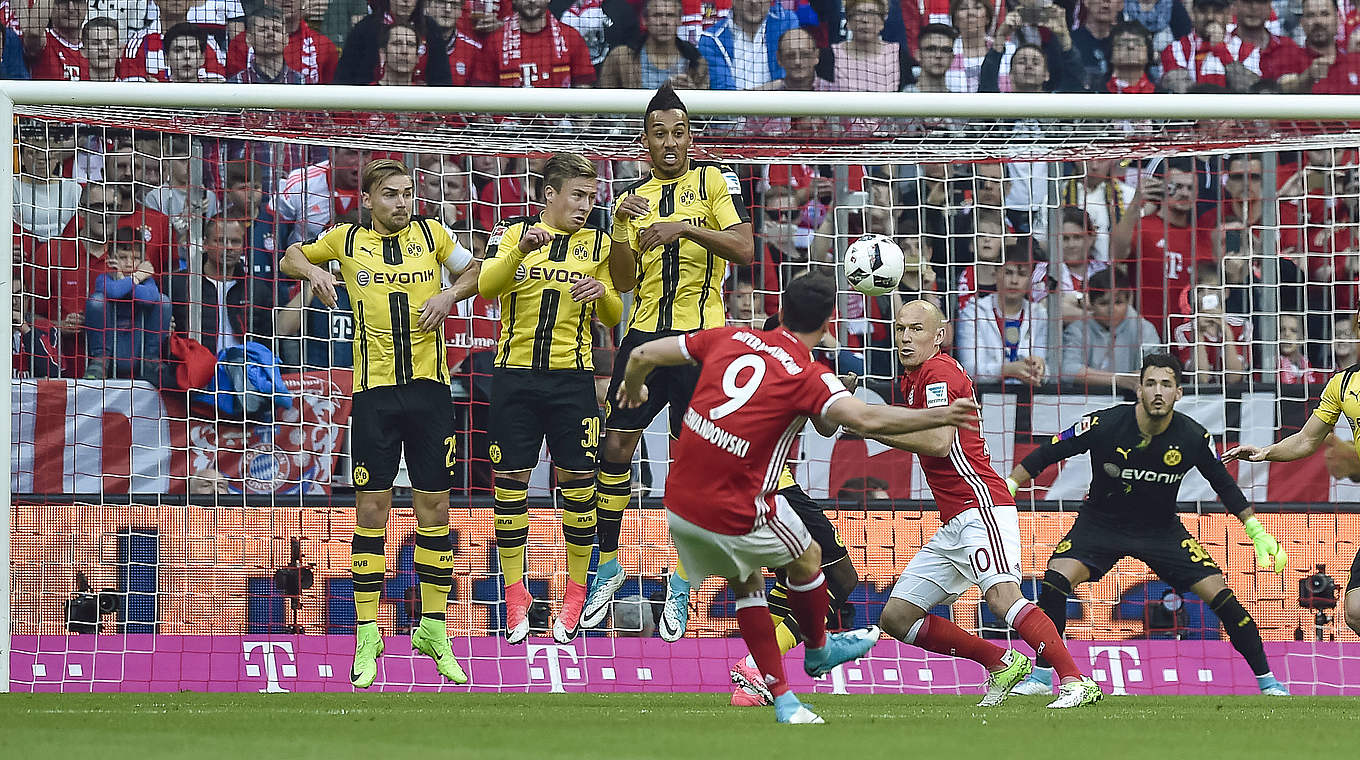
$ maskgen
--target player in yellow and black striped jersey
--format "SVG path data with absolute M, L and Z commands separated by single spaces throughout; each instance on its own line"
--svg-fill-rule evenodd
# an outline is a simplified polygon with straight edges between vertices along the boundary
M 440 221 L 412 217 L 413 179 L 400 162 L 382 158 L 365 165 L 362 177 L 362 205 L 371 215 L 370 225 L 339 224 L 309 243 L 289 245 L 280 265 L 285 274 L 307 280 L 314 294 L 328 307 L 335 308 L 337 280 L 324 264 L 337 261 L 354 309 L 357 334 L 350 442 L 357 515 L 351 553 L 356 619 L 356 654 L 350 676 L 353 685 L 365 689 L 373 683 L 383 645 L 376 618 L 386 570 L 385 532 L 392 499 L 391 488 L 405 447 L 417 524 L 415 567 L 420 585 L 422 620 L 412 634 L 412 647 L 433 658 L 441 675 L 460 684 L 467 681 L 450 648 L 444 616 L 452 580 L 453 555 L 448 526 L 449 493 L 455 450 L 453 411 L 442 325 L 455 303 L 475 294 L 478 269 L 470 254 L 456 245 Z M 450 288 L 441 288 L 445 270 L 458 278 Z
M 699 371 L 694 365 L 656 368 L 647 379 L 648 400 L 636 408 L 618 409 L 613 404 L 632 349 L 652 339 L 724 324 L 721 286 L 728 263 L 749 264 L 754 256 L 752 229 L 735 173 L 722 165 L 690 161 L 692 138 L 687 109 L 667 83 L 659 89 L 645 110 L 643 140 L 650 157 L 651 173 L 622 193 L 614 205 L 610 265 L 614 284 L 620 292 L 635 290 L 635 299 L 627 333 L 619 345 L 608 395 L 606 430 L 599 470 L 597 507 L 600 562 L 586 605 L 582 626 L 592 628 L 603 622 L 613 596 L 624 580 L 617 556 L 622 514 L 631 497 L 631 461 L 643 431 L 668 403 L 672 435 L 678 435 Z M 687 622 L 689 585 L 681 566 L 670 578 L 667 601 L 658 625 L 663 639 L 673 641 L 683 634 Z
M 527 485 L 545 437 L 556 472 L 561 498 L 569 577 L 562 607 L 552 630 L 556 641 L 568 644 L 578 632 L 595 532 L 595 477 L 600 421 L 594 382 L 591 325 L 595 316 L 611 327 L 621 319 L 622 303 L 610 276 L 608 235 L 584 225 L 596 202 L 597 173 L 591 161 L 577 154 L 561 153 L 550 158 L 543 167 L 545 208 L 538 218 L 518 217 L 502 221 L 493 230 L 478 285 L 484 299 L 499 298 L 502 323 L 500 340 L 493 363 L 490 414 L 490 456 L 495 473 L 495 529 L 506 600 L 505 634 L 509 643 L 519 643 L 529 634 L 528 609 L 532 601 L 523 581 L 528 524 Z
M 1337 424 L 1344 419 L 1350 425 L 1356 453 L 1360 456 L 1360 363 L 1336 373 L 1325 386 L 1318 405 L 1300 430 L 1273 444 L 1262 447 L 1242 444 L 1231 449 L 1222 456 L 1225 462 L 1237 459 L 1255 462 L 1284 462 L 1298 460 L 1311 455 L 1319 449 Z M 1343 603 L 1345 621 L 1351 629 L 1360 635 L 1360 551 L 1357 552 L 1351 566 Z M 1353 326 L 1360 326 L 1360 311 L 1351 318 Z

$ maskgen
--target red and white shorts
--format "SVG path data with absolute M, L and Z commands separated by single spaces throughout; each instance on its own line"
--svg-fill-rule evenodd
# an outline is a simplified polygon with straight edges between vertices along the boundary
M 1013 506 L 996 506 L 984 509 L 975 507 L 961 513 L 942 526 L 926 545 L 913 557 L 901 574 L 890 595 L 926 610 L 942 603 L 951 603 L 974 584 L 984 593 L 999 582 L 1020 582 L 1020 547 L 1017 508 Z
M 812 545 L 812 538 L 801 520 L 784 497 L 776 494 L 774 510 L 763 525 L 744 535 L 730 535 L 713 532 L 692 523 L 668 511 L 667 515 L 670 534 L 678 555 L 692 584 L 697 585 L 712 574 L 730 580 L 743 580 L 766 568 L 782 568 L 803 554 Z

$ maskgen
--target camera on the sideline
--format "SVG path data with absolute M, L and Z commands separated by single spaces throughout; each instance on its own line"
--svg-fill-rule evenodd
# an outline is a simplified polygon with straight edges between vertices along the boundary
M 1325 564 L 1317 563 L 1315 573 L 1299 581 L 1299 594 L 1298 603 L 1300 607 L 1305 609 L 1322 610 L 1335 609 L 1337 602 L 1337 592 L 1335 580 L 1325 572 Z
M 117 591 L 106 589 L 98 593 L 94 592 L 84 572 L 76 572 L 76 589 L 65 602 L 65 612 L 66 628 L 70 633 L 81 634 L 100 634 L 102 626 L 102 616 L 116 613 L 121 605 Z

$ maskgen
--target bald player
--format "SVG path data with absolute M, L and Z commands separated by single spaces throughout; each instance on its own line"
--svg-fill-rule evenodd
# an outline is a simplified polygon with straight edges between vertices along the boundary
M 1335 374 L 1324 388 L 1319 404 L 1299 431 L 1271 445 L 1260 447 L 1243 444 L 1226 451 L 1221 459 L 1226 463 L 1237 459 L 1254 462 L 1284 462 L 1302 459 L 1315 453 L 1343 416 L 1350 424 L 1358 455 L 1360 452 L 1360 364 L 1355 364 Z M 1357 552 L 1351 566 L 1344 597 L 1344 615 L 1347 625 L 1360 635 L 1360 552 Z M 1352 317 L 1353 324 L 1360 322 L 1360 312 Z
M 879 623 L 882 629 L 899 640 L 933 652 L 972 659 L 988 669 L 987 692 L 978 706 L 999 706 L 1032 669 L 1031 659 L 1017 650 L 1005 650 L 958 627 L 948 619 L 926 613 L 936 605 L 951 602 L 976 585 L 991 610 L 1052 664 L 1062 680 L 1059 695 L 1048 708 L 1074 708 L 1101 700 L 1099 685 L 1079 671 L 1052 621 L 1020 592 L 1020 544 L 1017 508 L 1004 480 L 992 467 L 986 445 L 979 430 L 948 430 L 870 437 L 886 445 L 916 453 L 940 513 L 941 528 L 911 560 L 893 588 Z M 962 397 L 977 400 L 973 383 L 956 360 L 940 351 L 945 335 L 945 319 L 937 307 L 925 300 L 904 303 L 895 317 L 895 335 L 902 369 L 901 390 L 909 408 L 927 409 L 945 406 Z

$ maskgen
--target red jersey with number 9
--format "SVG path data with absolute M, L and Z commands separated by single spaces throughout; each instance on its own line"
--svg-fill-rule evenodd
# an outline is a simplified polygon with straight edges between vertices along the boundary
M 773 495 L 792 444 L 809 416 L 824 414 L 834 402 L 851 395 L 831 371 L 813 359 L 807 346 L 785 328 L 768 331 L 723 327 L 691 333 L 680 338 L 685 356 L 703 365 L 678 440 L 674 443 L 665 494 L 666 508 L 695 525 L 724 535 L 744 535 L 763 525 L 773 508 Z
M 944 457 L 917 455 L 939 511 L 942 525 L 967 509 L 976 507 L 984 509 L 999 505 L 1015 505 L 1004 480 L 992 467 L 989 450 L 980 432 L 958 429 L 954 435 L 949 454 Z M 960 398 L 975 398 L 974 383 L 954 357 L 939 353 L 902 378 L 900 387 L 908 408 L 922 409 L 946 406 Z

